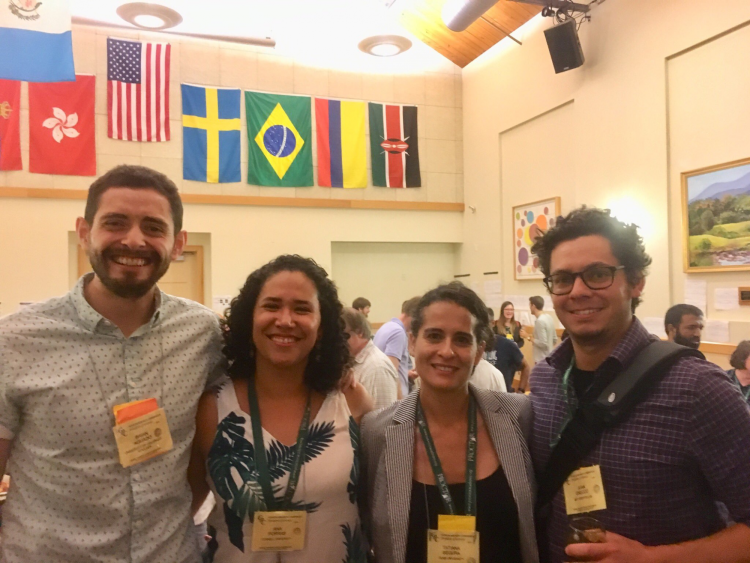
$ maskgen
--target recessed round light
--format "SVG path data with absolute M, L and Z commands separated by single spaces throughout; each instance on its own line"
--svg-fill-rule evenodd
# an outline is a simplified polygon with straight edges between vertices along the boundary
M 380 35 L 367 38 L 361 41 L 358 46 L 361 51 L 375 56 L 384 57 L 388 57 L 397 55 L 411 48 L 412 42 L 405 37 L 397 35 Z
M 136 26 L 143 27 L 153 29 L 163 28 L 165 24 L 164 20 L 157 16 L 146 14 L 141 14 L 134 17 L 134 22 Z
M 182 16 L 176 11 L 163 5 L 143 2 L 132 2 L 118 6 L 116 13 L 125 21 L 139 28 L 153 30 L 162 30 L 171 28 L 182 22 Z

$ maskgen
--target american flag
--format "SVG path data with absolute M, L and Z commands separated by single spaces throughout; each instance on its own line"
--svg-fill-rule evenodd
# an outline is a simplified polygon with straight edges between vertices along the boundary
M 108 137 L 115 139 L 138 141 L 168 141 L 170 137 L 169 108 L 170 45 L 166 43 L 153 43 L 107 38 L 108 80 Z

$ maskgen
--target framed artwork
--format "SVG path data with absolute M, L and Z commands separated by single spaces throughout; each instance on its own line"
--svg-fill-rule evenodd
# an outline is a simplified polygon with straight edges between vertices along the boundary
M 561 197 L 547 199 L 513 207 L 512 209 L 513 219 L 512 223 L 513 227 L 514 279 L 519 280 L 531 279 L 538 280 L 544 277 L 539 267 L 538 259 L 531 254 L 531 247 L 538 236 L 555 224 L 556 218 L 560 215 L 561 203 Z
M 682 246 L 685 272 L 697 272 L 750 270 L 750 158 L 681 173 L 682 193 L 683 235 Z

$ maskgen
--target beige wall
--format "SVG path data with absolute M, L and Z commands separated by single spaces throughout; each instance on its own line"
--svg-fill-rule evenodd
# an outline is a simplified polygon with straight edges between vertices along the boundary
M 231 195 L 257 195 L 296 198 L 333 198 L 400 201 L 462 202 L 463 194 L 461 136 L 462 130 L 461 69 L 426 48 L 417 48 L 397 59 L 372 61 L 369 72 L 354 72 L 340 68 L 315 68 L 281 55 L 272 49 L 169 37 L 172 47 L 170 97 L 172 142 L 146 143 L 115 141 L 106 137 L 106 36 L 165 40 L 157 35 L 74 26 L 73 39 L 77 72 L 96 74 L 97 173 L 101 174 L 119 163 L 140 164 L 160 170 L 174 180 L 182 192 Z M 295 188 L 264 188 L 246 185 L 246 133 L 242 135 L 242 183 L 210 184 L 182 180 L 182 147 L 180 82 L 278 92 L 418 105 L 423 188 L 401 190 L 369 187 L 365 189 Z M 362 241 L 460 243 L 463 237 L 461 213 L 440 212 L 187 205 L 185 227 L 190 232 L 204 233 L 210 242 L 207 286 L 214 295 L 234 295 L 252 269 L 281 253 L 294 252 L 313 257 L 329 270 L 331 265 L 331 241 Z M 21 301 L 36 301 L 65 292 L 71 283 L 68 238 L 76 217 L 82 214 L 84 201 L 0 199 L 0 315 L 15 311 Z M 26 83 L 22 89 L 21 129 L 24 171 L 0 173 L 0 187 L 86 189 L 94 178 L 28 174 L 28 107 Z M 381 291 L 385 297 L 389 288 L 384 284 Z
M 669 57 L 750 20 L 750 3 L 743 0 L 719 0 L 709 10 L 701 0 L 610 0 L 594 7 L 591 22 L 583 25 L 580 34 L 586 61 L 584 67 L 555 76 L 542 30 L 551 25 L 551 20 L 534 19 L 519 32 L 523 46 L 507 42 L 497 46 L 464 69 L 464 153 L 466 218 L 460 271 L 478 280 L 487 269 L 500 271 L 506 294 L 532 294 L 542 292 L 541 282 L 512 280 L 512 255 L 508 246 L 510 205 L 560 194 L 564 213 L 579 205 L 611 206 L 617 215 L 640 225 L 653 261 L 640 316 L 662 316 L 668 304 L 682 299 L 681 247 L 672 248 L 679 225 L 678 170 L 750 155 L 747 132 L 747 41 L 739 36 L 717 40 L 723 46 L 705 47 L 668 61 Z M 672 131 L 672 140 L 680 136 L 680 162 L 669 165 L 668 101 L 703 117 L 693 123 L 690 136 Z M 717 284 L 737 285 L 744 276 L 719 273 L 705 276 Z M 708 309 L 713 318 L 731 320 L 732 315 Z M 666 84 L 676 75 L 680 72 L 691 80 Z M 699 132 L 706 134 L 700 143 L 692 143 Z M 722 79 L 706 86 L 706 79 Z M 733 117 L 744 114 L 737 123 Z
M 396 243 L 366 242 L 362 243 L 334 242 L 332 246 L 332 273 L 338 286 L 340 299 L 348 307 L 355 298 L 362 296 L 368 298 L 372 304 L 369 319 L 371 323 L 381 323 L 389 320 L 400 313 L 402 303 L 409 298 L 419 295 L 441 283 L 452 281 L 455 269 L 459 245 L 442 243 Z
M 750 109 L 747 102 L 750 82 L 750 24 L 721 36 L 667 61 L 669 156 L 669 193 L 671 214 L 669 243 L 672 249 L 671 264 L 672 273 L 671 289 L 674 300 L 678 302 L 683 299 L 686 279 L 706 281 L 708 290 L 707 315 L 711 318 L 730 320 L 730 340 L 750 339 L 750 307 L 733 310 L 716 310 L 714 301 L 715 289 L 750 285 L 750 271 L 718 273 L 684 273 L 682 246 L 683 235 L 681 210 L 681 172 L 750 157 Z
M 281 253 L 295 253 L 312 257 L 331 272 L 331 241 L 434 242 L 455 243 L 460 241 L 462 231 L 460 214 L 443 212 L 382 211 L 288 208 L 273 208 L 209 205 L 187 205 L 185 216 L 185 228 L 190 232 L 211 233 L 210 244 L 211 259 L 210 283 L 214 295 L 235 295 L 251 271 Z M 0 314 L 12 313 L 20 302 L 37 301 L 63 293 L 69 288 L 71 261 L 68 234 L 77 216 L 82 215 L 84 202 L 75 200 L 29 200 L 7 198 L 0 201 Z M 380 293 L 367 296 L 374 302 L 393 292 L 392 286 L 381 284 Z M 383 228 L 392 221 L 397 227 Z

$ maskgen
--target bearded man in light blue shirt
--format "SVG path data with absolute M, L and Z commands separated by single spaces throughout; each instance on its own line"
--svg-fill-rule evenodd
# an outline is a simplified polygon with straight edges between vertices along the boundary
M 200 304 L 161 293 L 156 284 L 186 244 L 186 232 L 182 230 L 182 205 L 176 186 L 165 175 L 141 166 L 118 166 L 94 182 L 89 191 L 85 214 L 75 223 L 79 240 L 95 272 L 85 275 L 67 295 L 29 306 L 0 320 L 0 470 L 8 469 L 12 479 L 7 501 L 3 508 L 3 537 L 0 560 L 4 563 L 198 563 L 200 555 L 190 516 L 191 497 L 186 477 L 198 398 L 214 376 L 220 359 L 221 339 L 217 315 Z M 170 434 L 171 444 L 138 459 L 116 440 L 114 408 L 134 401 L 149 400 L 162 411 L 152 411 L 167 425 L 152 434 L 164 445 L 164 431 Z

